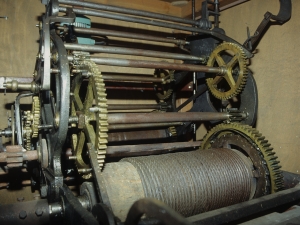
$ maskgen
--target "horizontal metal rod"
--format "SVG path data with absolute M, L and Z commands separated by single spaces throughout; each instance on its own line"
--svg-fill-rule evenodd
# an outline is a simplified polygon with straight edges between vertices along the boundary
M 229 113 L 225 112 L 224 113 L 214 112 L 184 112 L 180 113 L 174 112 L 167 112 L 161 113 L 158 112 L 154 113 L 116 113 L 108 114 L 108 123 L 111 124 L 124 124 L 129 123 L 133 124 L 140 123 L 146 123 L 169 122 L 194 122 L 201 121 L 222 120 L 226 120 L 230 118 L 230 117 Z
M 169 133 L 165 130 L 167 129 L 161 129 L 159 130 L 150 130 L 138 131 L 134 131 L 118 132 L 108 133 L 108 142 L 114 142 L 131 141 L 138 140 L 161 139 L 170 137 Z
M 166 21 L 170 21 L 187 24 L 193 25 L 197 25 L 197 21 L 192 20 L 178 17 L 161 14 L 142 10 L 138 10 L 120 7 L 89 2 L 80 2 L 69 0 L 59 0 L 59 3 L 65 4 L 67 5 L 80 6 L 82 7 L 96 9 L 106 11 L 114 12 L 132 15 L 138 16 L 147 17 L 158 19 Z
M 168 43 L 172 43 L 178 45 L 185 45 L 190 43 L 184 40 L 172 38 L 166 38 L 154 36 L 150 35 L 133 33 L 120 31 L 102 29 L 88 28 L 76 28 L 75 26 L 74 30 L 75 32 L 80 33 L 92 35 L 96 35 L 107 36 L 117 37 L 133 39 L 142 40 L 152 41 L 157 42 Z
M 160 154 L 174 151 L 179 149 L 190 148 L 197 148 L 201 145 L 201 141 L 197 141 L 193 142 L 186 142 L 164 143 L 148 144 L 138 145 L 130 145 L 112 146 L 108 146 L 106 150 L 107 157 L 113 157 L 128 156 L 147 155 Z
M 168 69 L 186 71 L 201 72 L 210 73 L 214 73 L 220 75 L 224 74 L 226 73 L 226 69 L 221 67 L 211 67 L 199 65 L 187 64 L 183 64 L 164 62 L 155 61 L 139 60 L 132 60 L 116 58 L 92 57 L 90 59 L 93 61 L 97 64 L 104 65 L 117 66 L 124 67 L 143 68 L 164 69 Z M 73 56 L 68 56 L 68 58 L 71 62 L 73 60 Z
M 139 49 L 134 49 L 121 47 L 103 46 L 88 45 L 78 44 L 73 44 L 65 43 L 65 48 L 69 50 L 84 51 L 102 53 L 116 54 L 129 55 L 142 56 L 159 58 L 163 58 L 181 60 L 189 60 L 202 61 L 205 59 L 201 57 L 200 57 L 182 54 L 171 53 L 165 52 L 147 50 Z
M 93 16 L 111 19 L 129 22 L 144 24 L 168 28 L 193 32 L 202 32 L 203 30 L 195 27 L 191 27 L 177 24 L 164 22 L 151 20 L 152 19 L 146 19 L 137 17 L 127 16 L 119 14 L 104 12 L 92 10 L 80 9 L 75 9 L 74 7 L 73 11 L 77 14 Z M 59 7 L 59 11 L 61 12 L 65 12 L 68 10 L 64 7 Z
M 75 13 L 83 15 L 87 15 L 105 18 L 124 21 L 136 23 L 145 24 L 155 26 L 168 28 L 172 29 L 188 31 L 190 32 L 206 34 L 211 35 L 215 37 L 224 41 L 234 43 L 240 46 L 244 51 L 247 57 L 253 57 L 253 54 L 243 46 L 235 40 L 219 32 L 212 30 L 207 30 L 195 27 L 185 26 L 172 23 L 168 23 L 159 21 L 154 21 L 154 20 L 135 17 L 126 16 L 118 14 L 103 12 L 90 10 L 78 9 L 72 9 Z M 59 7 L 59 11 L 62 12 L 67 12 L 67 9 L 64 7 Z
M 32 77 L 0 77 L 0 89 L 5 89 L 7 88 L 3 85 L 14 80 L 15 81 L 17 81 L 19 83 L 30 83 L 34 80 L 33 79 Z
M 155 90 L 154 87 L 133 87 L 121 86 L 123 87 L 119 86 L 106 86 L 106 90 L 123 90 L 138 91 L 153 91 Z M 162 89 L 158 89 L 159 92 Z
M 146 76 L 138 76 L 120 75 L 109 75 L 103 74 L 102 77 L 104 80 L 117 81 L 128 81 L 145 82 L 149 82 L 160 83 L 164 82 L 164 79 L 162 78 Z
M 108 125 L 108 129 L 109 131 L 116 130 L 123 130 L 136 129 L 140 129 L 147 128 L 145 129 L 151 128 L 164 127 L 179 126 L 184 124 L 181 122 L 170 122 L 168 123 L 150 123 L 132 124 L 110 124 Z
M 108 104 L 108 110 L 118 110 L 135 109 L 161 109 L 161 105 L 157 104 Z

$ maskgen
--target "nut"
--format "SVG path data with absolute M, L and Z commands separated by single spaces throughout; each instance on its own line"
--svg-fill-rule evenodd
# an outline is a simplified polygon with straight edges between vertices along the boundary
M 38 216 L 42 216 L 43 212 L 44 211 L 40 208 L 37 208 L 35 212 L 36 215 Z

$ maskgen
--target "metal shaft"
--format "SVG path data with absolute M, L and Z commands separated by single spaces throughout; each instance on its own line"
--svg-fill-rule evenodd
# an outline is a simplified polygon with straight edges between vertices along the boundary
M 109 114 L 108 117 L 108 123 L 111 124 L 124 124 L 129 123 L 133 124 L 142 123 L 149 123 L 170 122 L 193 122 L 202 121 L 221 120 L 225 120 L 229 119 L 230 115 L 226 112 L 222 113 L 214 112 L 186 112 L 182 113 L 172 112 L 168 112 L 164 113 L 119 113 Z
M 68 0 L 59 0 L 59 3 L 76 6 L 78 6 L 95 9 L 106 11 L 114 12 L 132 15 L 138 16 L 147 17 L 158 19 L 166 21 L 171 21 L 180 23 L 193 25 L 197 25 L 197 22 L 189 19 L 186 19 L 178 17 L 172 16 L 156 13 L 140 10 L 131 9 L 120 7 L 107 5 L 94 3 L 90 2 L 80 2 Z
M 160 154 L 174 151 L 179 149 L 200 147 L 201 143 L 200 141 L 197 141 L 193 142 L 187 142 L 165 143 L 149 144 L 137 145 L 129 145 L 113 146 L 109 146 L 106 150 L 108 158 L 109 157 L 132 156 L 141 155 L 147 155 Z
M 155 26 L 168 28 L 172 29 L 188 31 L 198 33 L 206 34 L 211 35 L 215 37 L 224 41 L 235 43 L 237 44 L 244 50 L 247 57 L 253 57 L 253 54 L 239 43 L 235 40 L 219 32 L 211 30 L 207 30 L 199 28 L 180 25 L 172 23 L 168 23 L 159 21 L 154 21 L 150 19 L 146 19 L 135 17 L 125 16 L 118 14 L 109 13 L 90 10 L 77 9 L 73 9 L 74 12 L 78 14 L 85 15 L 95 16 L 100 17 L 111 19 L 124 21 L 136 23 L 145 24 Z M 67 8 L 63 7 L 59 7 L 59 11 L 62 12 L 67 12 Z
M 164 127 L 179 126 L 184 124 L 180 122 L 171 122 L 169 123 L 150 123 L 132 124 L 109 124 L 108 129 L 109 131 L 116 130 L 123 130 L 136 129 L 151 128 Z
M 163 52 L 147 50 L 139 49 L 134 49 L 121 47 L 101 46 L 87 45 L 77 44 L 73 44 L 65 43 L 65 47 L 69 50 L 84 51 L 92 52 L 105 53 L 115 54 L 130 55 L 142 56 L 160 58 L 164 58 L 180 60 L 191 60 L 202 61 L 205 60 L 201 57 L 194 56 L 188 55 Z
M 198 28 L 185 26 L 172 23 L 168 23 L 159 21 L 155 21 L 150 19 L 139 18 L 139 17 L 126 16 L 119 14 L 110 13 L 106 12 L 102 12 L 93 10 L 77 9 L 74 8 L 73 11 L 77 14 L 85 15 L 94 16 L 111 19 L 129 22 L 144 24 L 174 29 L 187 31 L 194 32 L 202 32 L 203 30 Z M 59 7 L 59 11 L 61 12 L 65 12 L 68 10 L 64 7 Z
M 159 129 L 161 130 L 152 130 L 136 131 L 120 132 L 108 133 L 108 142 L 118 142 L 125 141 L 142 140 L 157 139 L 161 139 L 170 137 L 169 133 L 164 129 Z
M 148 82 L 161 83 L 165 81 L 163 80 L 165 79 L 161 78 L 146 76 L 137 76 L 131 75 L 133 76 L 127 75 L 117 75 L 113 74 L 106 75 L 108 74 L 102 74 L 102 78 L 106 81 L 127 81 L 144 82 Z
M 91 57 L 91 60 L 98 64 L 103 65 L 126 67 L 140 68 L 167 69 L 186 71 L 200 72 L 211 73 L 219 74 L 220 75 L 225 74 L 226 70 L 224 68 L 220 67 L 211 67 L 198 65 L 186 64 L 182 64 L 163 62 L 154 61 L 138 60 L 133 60 L 121 59 L 117 58 Z M 69 56 L 69 60 L 73 60 L 73 56 Z
M 122 110 L 139 109 L 161 109 L 161 105 L 157 104 L 109 104 L 108 106 L 108 110 Z
M 92 35 L 97 35 L 108 36 L 125 38 L 141 40 L 154 41 L 154 42 L 171 43 L 178 45 L 184 45 L 190 43 L 184 40 L 171 38 L 166 38 L 149 35 L 141 34 L 126 32 L 111 30 L 102 29 L 88 28 L 79 28 L 75 27 L 74 30 L 75 32 L 80 33 Z

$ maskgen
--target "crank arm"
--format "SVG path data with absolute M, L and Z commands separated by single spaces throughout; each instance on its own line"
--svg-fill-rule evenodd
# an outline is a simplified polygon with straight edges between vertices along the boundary
M 249 37 L 244 43 L 243 46 L 247 48 L 251 51 L 256 48 L 257 44 L 258 46 L 259 41 L 267 29 L 270 22 L 276 22 L 282 24 L 283 24 L 289 20 L 291 16 L 291 11 L 292 7 L 291 0 L 279 0 L 280 2 L 280 9 L 278 14 L 276 15 L 271 14 L 273 13 L 267 12 L 265 13 L 264 18 L 256 30 L 253 36 Z

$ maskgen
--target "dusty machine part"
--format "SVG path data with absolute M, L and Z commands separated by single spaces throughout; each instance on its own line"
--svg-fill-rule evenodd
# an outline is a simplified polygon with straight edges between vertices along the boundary
M 201 147 L 202 149 L 206 149 L 218 147 L 233 148 L 245 152 L 251 159 L 256 169 L 255 173 L 258 179 L 258 183 L 260 187 L 258 191 L 259 193 L 257 197 L 261 195 L 272 193 L 279 191 L 283 189 L 283 178 L 282 174 L 280 170 L 281 167 L 273 149 L 264 136 L 255 129 L 249 126 L 236 123 L 232 123 L 230 124 L 220 124 L 216 126 L 207 133 L 203 140 Z M 257 155 L 260 157 L 253 157 L 253 155 Z
M 45 198 L 44 200 L 39 200 L 20 202 L 17 204 L 1 205 L 0 208 L 1 215 L 0 218 L 0 224 L 14 224 L 19 225 L 24 224 L 32 224 L 45 225 L 50 223 L 50 215 L 48 202 Z
M 22 146 L 18 145 L 9 145 L 7 146 L 6 147 L 6 152 L 1 152 L 0 155 L 0 162 L 4 162 L 7 163 L 7 167 L 9 168 L 18 167 L 22 167 L 24 161 L 31 161 L 38 160 L 38 152 L 35 150 L 29 151 L 25 151 Z
M 173 153 L 154 156 L 147 156 L 131 158 L 125 158 L 116 163 L 108 163 L 105 167 L 103 173 L 109 199 L 113 212 L 117 217 L 123 221 L 132 203 L 139 198 L 145 197 L 159 199 L 184 216 L 188 216 L 248 200 L 253 197 L 253 192 L 256 188 L 256 184 L 252 172 L 252 168 L 247 157 L 234 151 L 226 149 L 211 149 L 213 150 Z
M 216 98 L 225 100 L 233 97 L 240 93 L 243 89 L 246 83 L 247 77 L 246 56 L 242 49 L 237 45 L 232 43 L 228 43 L 224 42 L 216 47 L 211 54 L 207 63 L 209 67 L 217 66 L 226 68 L 226 74 L 223 76 L 218 75 L 211 77 L 207 74 L 208 78 L 206 80 L 208 88 L 211 92 Z M 227 56 L 230 55 L 230 57 Z

